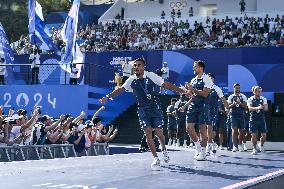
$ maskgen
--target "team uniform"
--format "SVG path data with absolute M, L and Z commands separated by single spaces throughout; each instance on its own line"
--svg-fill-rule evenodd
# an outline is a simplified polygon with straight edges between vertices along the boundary
M 218 112 L 219 106 L 219 99 L 223 97 L 224 97 L 224 95 L 220 87 L 219 87 L 214 84 L 208 96 L 209 107 L 210 113 L 210 123 L 209 125 L 213 126 L 213 130 L 216 130 L 216 125 Z
M 173 130 L 177 128 L 177 125 L 175 116 L 172 115 L 168 116 L 167 130 L 168 129 L 169 129 Z M 173 114 L 175 111 L 174 105 L 170 105 L 167 107 L 167 111 L 165 112 Z
M 218 101 L 218 110 L 216 122 L 216 130 L 220 132 L 218 133 L 223 133 L 223 137 L 225 137 L 225 132 L 227 129 L 226 125 L 227 117 L 227 116 L 225 112 L 225 108 L 224 104 L 220 98 Z M 219 145 L 221 150 L 223 150 L 223 145 L 219 140 Z
M 267 132 L 267 128 L 265 118 L 264 110 L 259 110 L 257 111 L 252 111 L 250 112 L 249 129 L 250 133 L 255 133 L 258 131 L 261 133 L 265 133 Z M 258 107 L 259 105 L 263 105 L 267 104 L 267 99 L 261 96 L 259 99 L 254 96 L 253 96 L 248 99 L 247 104 L 251 106 L 252 107 Z
M 167 107 L 167 111 L 165 112 L 170 113 L 172 114 L 170 115 L 168 115 L 168 119 L 167 128 L 169 132 L 169 140 L 168 145 L 171 145 L 173 141 L 173 138 L 172 138 L 174 131 L 175 130 L 177 129 L 177 125 L 175 116 L 173 114 L 175 111 L 174 105 L 170 105 Z M 172 134 L 170 134 L 170 131 L 172 131 Z
M 232 128 L 244 129 L 245 127 L 245 117 L 244 119 L 245 112 L 245 108 L 244 108 L 240 106 L 234 106 L 233 108 L 232 106 L 231 119 L 231 124 Z M 244 94 L 240 93 L 239 95 L 233 94 L 228 97 L 228 103 L 232 103 L 235 102 L 240 103 L 247 102 L 247 98 Z
M 155 73 L 151 72 L 144 71 L 143 79 L 140 79 L 135 75 L 130 76 L 125 82 L 122 86 L 126 91 L 134 93 L 138 106 L 138 115 L 140 124 L 143 129 L 147 127 L 158 128 L 162 129 L 163 125 L 164 125 L 163 120 L 163 115 L 162 111 L 160 107 L 160 100 L 156 97 L 157 93 L 155 91 L 155 87 L 159 86 L 160 87 L 164 84 L 164 80 Z M 156 156 L 153 163 L 151 165 L 152 169 L 153 168 L 160 165 L 160 160 Z M 163 158 L 166 163 L 170 160 L 167 152 L 164 148 L 163 153 Z
M 162 128 L 163 124 L 163 114 L 161 109 L 160 108 L 160 102 L 158 98 L 156 97 L 157 93 L 154 90 L 156 86 L 162 86 L 164 82 L 164 80 L 156 74 L 152 72 L 149 72 L 145 71 L 143 77 L 143 79 L 140 79 L 135 75 L 130 76 L 122 86 L 126 91 L 135 93 L 134 94 L 138 105 L 138 115 L 141 127 L 143 128 L 148 127 L 158 128 Z
M 177 129 L 177 146 L 181 145 L 180 144 L 180 139 L 183 138 L 184 140 L 184 141 L 183 145 L 186 146 L 187 137 L 186 128 L 186 111 L 178 111 L 178 109 L 184 106 L 187 102 L 187 101 L 179 99 L 175 104 L 176 113 Z
M 214 84 L 213 85 L 208 96 L 208 100 L 209 110 L 209 120 L 208 126 L 212 126 L 214 131 L 216 131 L 216 126 L 218 110 L 218 100 L 223 97 L 224 97 L 224 95 L 222 91 L 219 87 Z M 210 152 L 215 153 L 217 145 L 212 141 L 208 141 L 206 149 L 206 155 L 209 156 L 210 154 Z
M 208 101 L 208 97 L 204 97 L 195 95 L 192 97 L 190 105 L 189 105 L 186 119 L 187 123 L 191 124 L 194 123 L 199 126 L 204 125 L 208 125 L 210 122 L 209 117 L 210 119 L 210 115 Z M 205 88 L 211 89 L 213 85 L 213 81 L 211 79 L 207 74 L 203 73 L 202 77 L 200 78 L 197 76 L 191 80 L 191 84 L 193 89 L 196 90 L 202 90 Z M 196 146 L 196 152 L 194 158 L 197 160 L 206 160 L 205 147 L 201 147 L 200 142 L 201 141 L 194 141 Z
M 216 128 L 217 130 L 220 129 L 218 130 L 222 129 L 226 129 L 226 124 L 227 116 L 223 111 L 226 111 L 225 110 L 224 103 L 220 100 L 218 100 L 218 110 L 216 122 Z M 224 110 L 222 111 L 218 111 L 220 110 Z
M 245 117 L 244 115 L 245 119 L 245 129 L 248 133 L 249 131 L 249 123 L 250 117 L 250 113 L 247 109 L 245 112 Z
M 207 98 L 200 96 L 193 96 L 191 102 L 191 103 L 189 106 L 186 118 L 186 122 L 189 123 L 195 123 L 199 125 L 208 124 L 209 124 L 210 120 L 209 119 L 209 107 Z M 202 77 L 203 78 L 198 78 L 198 76 L 197 76 L 191 80 L 191 84 L 193 88 L 194 89 L 199 90 L 203 90 L 204 87 L 211 89 L 213 85 L 213 83 L 210 77 L 204 73 Z

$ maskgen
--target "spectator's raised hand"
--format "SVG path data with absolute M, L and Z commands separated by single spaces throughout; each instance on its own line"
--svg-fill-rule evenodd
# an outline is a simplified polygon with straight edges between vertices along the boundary
M 109 126 L 109 128 L 110 133 L 113 129 L 113 125 Z
M 86 114 L 83 110 L 80 115 L 81 117 L 85 117 Z
M 61 123 L 65 118 L 65 115 L 60 115 L 60 119 Z
M 102 97 L 104 98 L 99 99 L 99 103 L 101 103 L 102 104 L 107 102 L 108 100 L 108 98 L 106 97 Z
M 15 112 L 15 110 L 11 109 L 9 109 L 9 116 L 12 116 Z

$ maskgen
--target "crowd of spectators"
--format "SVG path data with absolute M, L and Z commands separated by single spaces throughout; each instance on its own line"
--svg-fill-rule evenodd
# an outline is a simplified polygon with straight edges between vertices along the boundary
M 29 118 L 27 110 L 21 109 L 17 111 L 10 109 L 7 115 L 4 114 L 2 105 L 0 108 L 0 146 L 8 146 L 16 144 L 23 145 L 33 145 L 56 144 L 63 144 L 65 143 L 74 144 L 75 151 L 80 155 L 84 150 L 89 150 L 93 143 L 103 143 L 111 141 L 116 137 L 118 130 L 114 129 L 112 125 L 105 126 L 101 123 L 102 119 L 98 117 L 99 113 L 105 109 L 104 105 L 95 113 L 91 120 L 85 120 L 85 112 L 81 112 L 81 114 L 75 118 L 68 114 L 66 115 L 61 115 L 57 120 L 47 115 L 41 115 L 41 108 L 35 107 L 30 117 Z
M 242 17 L 229 18 L 228 16 L 223 19 L 219 19 L 207 17 L 206 22 L 199 22 L 195 21 L 192 25 L 188 20 L 184 21 L 168 21 L 162 20 L 158 22 L 149 22 L 139 23 L 135 20 L 127 21 L 116 20 L 103 24 L 93 25 L 84 27 L 80 25 L 77 35 L 77 40 L 81 41 L 80 47 L 83 52 L 113 51 L 120 50 L 153 50 L 157 49 L 168 50 L 173 50 L 199 48 L 222 48 L 274 46 L 284 45 L 284 15 L 271 18 L 268 14 L 264 18 L 258 17 L 249 17 L 245 15 Z M 22 36 L 19 41 L 15 43 L 14 48 L 16 54 L 26 54 L 29 50 L 29 41 L 28 36 Z M 64 50 L 64 45 L 60 35 L 61 27 L 52 29 L 52 37 L 54 42 L 59 48 Z

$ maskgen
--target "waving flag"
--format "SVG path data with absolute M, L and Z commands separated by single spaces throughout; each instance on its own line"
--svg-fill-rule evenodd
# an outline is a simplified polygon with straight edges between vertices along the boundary
M 6 34 L 2 25 L 0 21 L 0 57 L 5 58 L 6 64 L 10 64 L 13 63 L 14 59 L 13 52 L 7 39 Z
M 44 50 L 52 50 L 56 52 L 58 54 L 60 54 L 60 52 L 56 46 L 53 42 L 51 36 L 51 34 L 48 28 L 45 24 L 42 12 L 42 8 L 40 4 L 35 0 L 29 0 L 29 30 L 30 44 L 32 45 L 36 45 L 39 49 Z
M 61 34 L 62 38 L 66 45 L 65 52 L 63 55 L 61 63 L 68 64 L 70 64 L 72 61 L 72 57 L 74 57 L 76 52 L 75 47 L 74 49 L 75 45 L 76 37 L 78 20 L 78 16 L 80 4 L 80 0 L 74 0 L 73 3 L 73 4 L 65 21 L 65 23 L 62 29 Z

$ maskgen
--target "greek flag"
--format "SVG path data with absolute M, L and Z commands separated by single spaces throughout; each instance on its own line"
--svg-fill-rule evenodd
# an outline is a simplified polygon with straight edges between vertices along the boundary
M 76 52 L 75 46 L 77 29 L 78 20 L 78 16 L 80 4 L 80 0 L 74 0 L 72 6 L 66 19 L 63 27 L 61 33 L 62 38 L 66 45 L 65 49 L 65 53 L 63 55 L 61 62 L 61 64 L 69 64 L 72 62 L 72 58 L 75 56 Z
M 60 52 L 52 40 L 51 35 L 49 28 L 45 25 L 43 16 L 42 12 L 42 8 L 40 4 L 35 0 L 29 0 L 29 30 L 30 44 L 33 45 L 37 46 L 39 49 L 44 50 L 52 50 L 58 54 L 60 54 Z
M 13 63 L 14 59 L 14 57 L 13 52 L 11 48 L 8 40 L 7 39 L 6 34 L 2 25 L 0 21 L 0 56 L 1 58 L 5 58 L 5 62 L 6 64 L 10 64 Z

